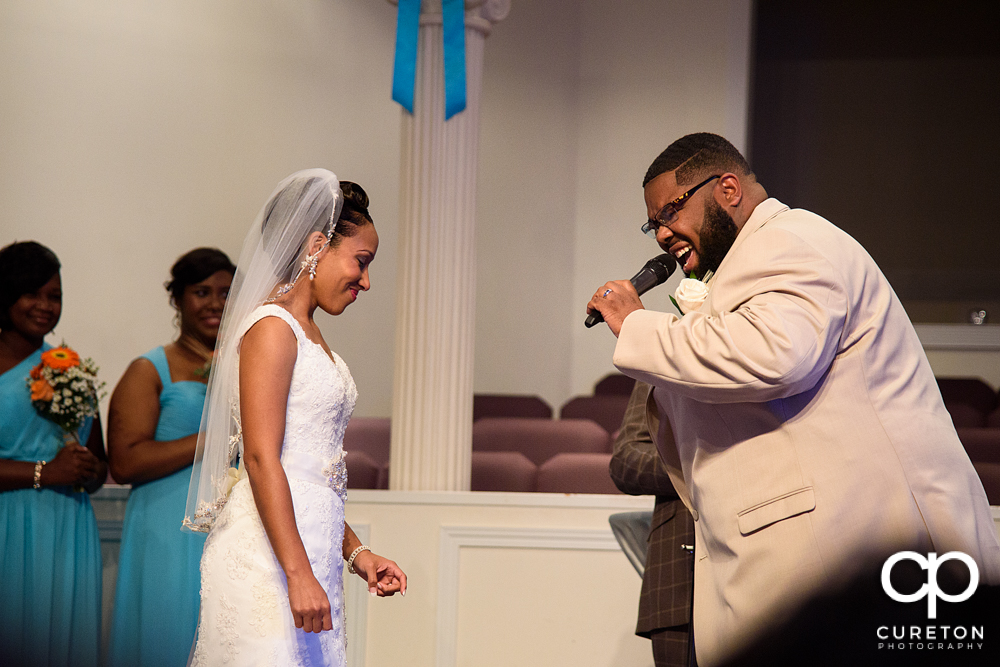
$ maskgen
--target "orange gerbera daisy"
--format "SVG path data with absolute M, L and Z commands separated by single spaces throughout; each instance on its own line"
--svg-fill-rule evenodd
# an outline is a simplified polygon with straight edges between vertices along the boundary
M 54 393 L 53 387 L 44 379 L 39 379 L 31 384 L 31 400 L 33 401 L 37 400 L 48 401 L 52 400 Z
M 71 349 L 66 347 L 57 347 L 44 352 L 41 356 L 42 363 L 55 370 L 65 370 L 73 367 L 79 365 L 80 361 L 79 355 Z

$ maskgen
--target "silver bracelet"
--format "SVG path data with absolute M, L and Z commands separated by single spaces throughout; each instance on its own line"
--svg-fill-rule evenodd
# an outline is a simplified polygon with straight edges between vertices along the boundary
M 33 483 L 33 488 L 37 490 L 41 488 L 41 475 L 42 469 L 47 462 L 40 460 L 35 463 Z
M 370 547 L 365 545 L 361 545 L 354 550 L 351 554 L 347 561 L 347 567 L 350 574 L 356 574 L 356 573 L 353 567 L 353 563 L 356 557 L 363 551 L 367 551 L 371 552 Z

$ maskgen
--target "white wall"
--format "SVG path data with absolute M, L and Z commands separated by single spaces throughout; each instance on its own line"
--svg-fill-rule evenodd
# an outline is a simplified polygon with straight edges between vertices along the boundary
M 643 177 L 651 161 L 674 140 L 690 132 L 711 131 L 727 136 L 739 149 L 745 147 L 750 47 L 750 2 L 645 0 L 625 3 L 591 2 L 584 3 L 584 47 L 580 62 L 581 77 L 575 205 L 577 213 L 574 255 L 573 314 L 567 325 L 573 350 L 569 395 L 590 393 L 595 380 L 614 370 L 611 361 L 616 339 L 605 326 L 586 331 L 582 324 L 585 305 L 598 287 L 608 280 L 629 278 L 651 257 L 663 252 L 653 241 L 641 235 L 638 228 L 647 218 L 641 187 Z M 675 312 L 667 297 L 682 277 L 679 270 L 670 282 L 645 296 L 643 304 L 652 309 Z
M 133 357 L 173 338 L 172 316 L 162 284 L 175 257 L 197 245 L 216 245 L 236 257 L 245 230 L 276 182 L 296 169 L 321 165 L 366 186 L 382 244 L 372 270 L 373 289 L 340 318 L 318 317 L 328 341 L 350 364 L 361 393 L 356 415 L 385 416 L 391 414 L 399 162 L 399 108 L 390 99 L 396 8 L 383 0 L 179 0 L 163 3 L 114 0 L 5 0 L 0 6 L 0 207 L 0 244 L 32 238 L 52 247 L 64 263 L 65 307 L 53 341 L 63 338 L 99 363 L 111 389 Z M 487 40 L 483 94 L 478 216 L 476 391 L 538 393 L 556 408 L 609 372 L 614 339 L 606 328 L 585 331 L 582 322 L 589 294 L 607 279 L 628 277 L 659 249 L 637 232 L 644 215 L 639 183 L 648 164 L 669 142 L 687 132 L 705 129 L 727 134 L 739 147 L 744 144 L 750 2 L 722 0 L 514 0 L 511 12 Z M 667 309 L 666 287 L 648 296 L 649 306 Z
M 372 272 L 373 289 L 337 321 L 321 315 L 328 342 L 355 368 L 362 397 L 360 413 L 389 414 L 394 333 L 395 225 L 398 207 L 399 111 L 389 98 L 396 10 L 387 3 L 367 1 L 172 0 L 167 2 L 32 0 L 0 3 L 0 118 L 0 202 L 3 212 L 0 244 L 33 238 L 53 248 L 64 264 L 65 306 L 54 340 L 63 338 L 102 365 L 102 375 L 112 387 L 133 357 L 173 338 L 172 316 L 162 285 L 176 256 L 197 245 L 216 245 L 236 259 L 247 227 L 277 182 L 294 170 L 321 165 L 366 186 L 382 241 Z
M 486 43 L 478 215 L 477 349 L 474 385 L 479 392 L 538 393 L 557 409 L 570 397 L 591 392 L 594 383 L 610 371 L 615 338 L 606 327 L 584 329 L 585 305 L 598 286 L 611 279 L 627 279 L 660 249 L 637 230 L 646 217 L 640 182 L 649 164 L 671 141 L 689 132 L 707 130 L 725 134 L 739 147 L 745 146 L 750 38 L 750 2 L 634 0 L 628 2 L 515 0 L 511 12 Z M 646 297 L 648 307 L 670 310 L 668 297 L 679 276 Z
M 477 208 L 477 278 L 475 390 L 484 393 L 527 393 L 540 395 L 557 407 L 568 398 L 571 358 L 567 323 L 573 310 L 572 287 L 574 270 L 573 243 L 576 214 L 573 198 L 577 165 L 578 64 L 581 36 L 579 11 L 564 1 L 515 0 L 507 18 L 496 27 L 486 43 L 482 106 L 479 185 Z

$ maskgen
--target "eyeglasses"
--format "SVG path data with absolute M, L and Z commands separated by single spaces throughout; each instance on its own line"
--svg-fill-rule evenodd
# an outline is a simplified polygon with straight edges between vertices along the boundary
M 664 226 L 669 229 L 676 222 L 679 210 L 688 199 L 700 188 L 714 179 L 722 177 L 719 175 L 713 175 L 687 191 L 661 208 L 655 217 L 648 220 L 641 227 L 641 231 L 651 238 L 655 239 L 658 231 L 659 227 Z

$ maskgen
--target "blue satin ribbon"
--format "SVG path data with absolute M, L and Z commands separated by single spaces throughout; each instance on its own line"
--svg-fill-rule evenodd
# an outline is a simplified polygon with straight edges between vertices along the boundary
M 392 95 L 393 100 L 400 104 L 412 114 L 414 103 L 414 88 L 418 41 L 420 4 L 422 0 L 398 0 L 397 28 Z
M 464 8 L 464 0 L 442 0 L 443 18 L 443 35 L 445 94 L 445 120 L 466 109 L 466 78 Z
M 465 49 L 464 0 L 442 0 L 445 91 L 445 120 L 466 109 L 466 74 Z M 392 98 L 412 114 L 414 106 L 414 91 L 418 48 L 419 20 L 421 0 L 398 0 L 397 29 Z

